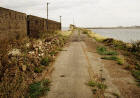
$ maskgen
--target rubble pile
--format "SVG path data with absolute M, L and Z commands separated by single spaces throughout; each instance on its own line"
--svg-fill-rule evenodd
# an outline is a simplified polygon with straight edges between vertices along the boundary
M 39 77 L 44 70 L 47 70 L 49 63 L 53 61 L 55 58 L 57 54 L 61 49 L 65 43 L 66 39 L 64 36 L 56 34 L 52 34 L 42 39 L 29 39 L 25 41 L 22 41 L 22 43 L 15 43 L 11 45 L 11 44 L 7 47 L 9 47 L 3 55 L 1 51 L 0 60 L 0 97 L 3 98 L 19 98 L 24 96 L 25 97 L 28 86 L 28 84 L 32 83 L 35 79 Z

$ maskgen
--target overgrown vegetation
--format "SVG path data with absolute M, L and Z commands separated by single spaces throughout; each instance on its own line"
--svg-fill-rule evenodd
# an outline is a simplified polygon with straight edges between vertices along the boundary
M 135 41 L 137 42 L 133 42 L 131 43 L 132 45 L 131 51 L 135 53 L 136 53 L 140 52 L 140 41 Z
M 116 49 L 120 51 L 125 57 L 128 64 L 126 65 L 125 69 L 129 70 L 133 73 L 132 74 L 135 78 L 138 83 L 139 86 L 140 84 L 140 77 L 139 79 L 140 73 L 140 41 L 136 41 L 131 43 L 132 44 L 125 43 L 121 41 L 116 40 L 108 38 L 108 39 L 103 40 L 102 42 L 106 45 L 114 49 Z M 118 63 L 122 64 L 120 63 L 122 63 L 121 58 Z
M 50 87 L 50 81 L 47 79 L 37 82 L 35 82 L 29 85 L 29 97 L 32 98 L 39 98 L 39 97 L 44 95 L 47 94 L 47 93 L 50 89 L 49 85 Z
M 111 38 L 104 38 L 97 34 L 93 32 L 87 34 L 89 35 L 89 36 L 93 38 L 97 41 L 102 43 L 111 48 L 120 52 L 121 52 L 121 53 L 125 58 L 125 59 L 128 64 L 125 65 L 125 69 L 129 70 L 131 71 L 133 76 L 135 77 L 137 82 L 139 83 L 137 84 L 140 84 L 139 75 L 139 73 L 140 69 L 136 69 L 138 68 L 139 65 L 140 67 L 140 41 L 135 41 L 134 43 L 134 41 L 131 43 L 126 43 L 122 41 L 118 40 L 115 40 Z M 99 48 L 98 46 L 97 51 L 98 53 L 102 55 L 117 55 L 116 52 L 110 53 L 107 52 L 106 48 L 102 47 Z M 117 60 L 117 63 L 121 65 L 124 63 L 124 59 L 120 58 L 119 60 L 118 58 L 113 56 L 114 57 L 102 57 L 102 59 Z
M 42 72 L 47 71 L 43 69 L 47 69 L 50 67 L 46 67 L 53 61 L 54 61 L 56 54 L 59 52 L 58 49 L 60 50 L 64 45 L 65 44 L 68 37 L 68 34 L 66 34 L 66 36 L 61 35 L 61 33 L 49 33 L 42 35 L 37 39 L 35 38 L 29 38 L 27 37 L 23 39 L 17 40 L 17 39 L 10 41 L 4 41 L 0 42 L 0 97 L 3 98 L 18 98 L 23 97 L 27 94 L 28 84 L 33 82 L 33 80 L 35 81 L 38 79 L 36 78 L 42 79 Z

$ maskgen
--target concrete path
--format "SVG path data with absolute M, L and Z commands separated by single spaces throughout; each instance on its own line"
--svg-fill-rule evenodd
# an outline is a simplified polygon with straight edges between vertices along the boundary
M 47 96 L 41 98 L 120 98 L 140 98 L 140 94 L 139 92 L 140 90 L 136 85 L 135 81 L 130 72 L 125 70 L 123 66 L 119 66 L 115 61 L 110 61 L 102 60 L 100 55 L 96 52 L 96 48 L 101 44 L 84 34 L 80 34 L 76 31 L 75 31 L 72 36 L 69 45 L 66 47 L 64 49 L 58 56 L 53 66 L 54 70 L 51 77 L 52 81 L 52 83 L 50 91 L 49 91 Z M 104 92 L 97 92 L 96 94 L 92 94 L 92 90 L 91 89 L 86 83 L 90 80 L 95 81 L 99 79 L 105 79 L 104 84 L 108 85 Z
M 76 31 L 72 36 L 72 38 L 69 46 L 64 49 L 57 58 L 54 65 L 53 65 L 55 70 L 53 71 L 52 76 L 52 83 L 51 90 L 46 98 L 93 98 L 93 95 L 91 90 L 86 84 L 89 80 L 88 64 L 87 60 L 81 45 L 82 43 L 79 38 L 79 35 Z

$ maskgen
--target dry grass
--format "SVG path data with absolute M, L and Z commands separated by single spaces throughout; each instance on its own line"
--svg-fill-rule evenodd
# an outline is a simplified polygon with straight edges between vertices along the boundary
M 93 38 L 97 41 L 100 41 L 98 42 L 105 40 L 103 39 L 107 39 L 106 38 L 96 33 L 90 31 L 89 30 L 88 35 Z
M 69 37 L 72 33 L 72 31 L 58 31 L 58 34 L 61 34 L 62 36 Z

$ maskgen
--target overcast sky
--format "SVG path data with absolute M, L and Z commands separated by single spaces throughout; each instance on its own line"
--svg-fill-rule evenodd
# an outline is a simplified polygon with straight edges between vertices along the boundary
M 34 15 L 46 18 L 46 2 L 48 1 L 50 2 L 49 7 L 49 19 L 53 19 L 54 20 L 59 21 L 59 17 L 61 14 L 62 18 L 63 24 L 64 27 L 68 26 L 73 23 L 73 19 L 74 21 L 74 23 L 78 26 L 86 27 L 101 26 L 125 26 L 136 25 L 140 25 L 140 0 L 0 0 L 0 6 L 3 7 L 12 9 L 18 11 L 24 12 L 28 14 Z

